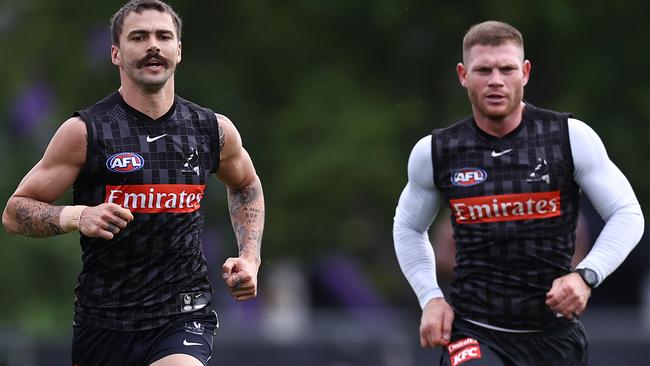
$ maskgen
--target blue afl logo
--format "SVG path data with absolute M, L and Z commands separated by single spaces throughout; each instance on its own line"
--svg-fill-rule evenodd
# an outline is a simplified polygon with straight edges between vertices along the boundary
M 476 185 L 484 182 L 487 178 L 487 174 L 484 169 L 476 168 L 465 168 L 454 171 L 451 177 L 451 181 L 453 185 L 458 186 L 464 186 L 464 187 Z
M 110 156 L 106 162 L 106 165 L 108 169 L 114 172 L 121 173 L 127 173 L 134 172 L 141 169 L 144 165 L 144 159 L 139 154 L 130 152 L 124 152 L 122 153 L 117 153 Z

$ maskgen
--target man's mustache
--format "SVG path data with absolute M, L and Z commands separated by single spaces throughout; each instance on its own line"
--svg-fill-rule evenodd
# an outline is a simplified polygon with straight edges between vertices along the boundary
M 153 54 L 151 55 L 147 55 L 137 62 L 137 67 L 140 68 L 144 67 L 146 64 L 153 63 L 158 63 L 167 68 L 169 64 L 169 62 L 165 57 L 161 56 L 158 54 Z

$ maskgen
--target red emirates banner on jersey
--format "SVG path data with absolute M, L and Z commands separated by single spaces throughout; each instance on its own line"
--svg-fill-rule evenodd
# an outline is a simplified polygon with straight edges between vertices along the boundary
M 552 191 L 550 192 L 528 193 L 496 195 L 456 199 L 450 200 L 450 207 L 455 218 L 457 224 L 471 224 L 519 220 L 540 219 L 556 217 L 561 215 L 560 201 L 560 191 Z
M 106 185 L 106 194 L 104 203 L 114 203 L 128 209 L 133 213 L 189 213 L 200 209 L 200 202 L 204 194 L 205 185 L 163 184 L 149 184 L 145 185 L 120 185 L 118 186 Z

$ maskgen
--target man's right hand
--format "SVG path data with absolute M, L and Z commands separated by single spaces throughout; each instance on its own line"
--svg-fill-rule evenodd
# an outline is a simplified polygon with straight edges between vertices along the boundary
M 448 344 L 450 339 L 453 319 L 454 319 L 454 312 L 450 305 L 446 302 L 444 298 L 434 298 L 427 303 L 423 309 L 420 328 L 420 340 L 422 348 L 444 346 Z
M 113 203 L 102 203 L 102 204 L 84 209 L 80 216 L 79 225 L 79 231 L 86 236 L 100 238 L 110 240 L 123 229 L 126 227 L 129 222 L 133 220 L 133 216 L 129 210 Z

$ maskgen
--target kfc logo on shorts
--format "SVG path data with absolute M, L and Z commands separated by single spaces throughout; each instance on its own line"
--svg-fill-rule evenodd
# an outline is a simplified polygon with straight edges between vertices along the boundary
M 473 338 L 465 338 L 454 342 L 447 346 L 447 349 L 450 355 L 450 362 L 452 366 L 456 366 L 461 364 L 472 359 L 478 359 L 482 358 L 479 342 Z
M 144 159 L 139 154 L 131 152 L 123 152 L 111 155 L 106 162 L 107 168 L 112 171 L 118 173 L 129 173 L 134 172 L 141 169 L 144 165 Z
M 487 178 L 487 174 L 484 169 L 476 168 L 465 168 L 454 171 L 451 176 L 451 181 L 453 185 L 457 186 L 466 187 L 476 185 L 484 182 Z

